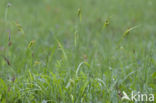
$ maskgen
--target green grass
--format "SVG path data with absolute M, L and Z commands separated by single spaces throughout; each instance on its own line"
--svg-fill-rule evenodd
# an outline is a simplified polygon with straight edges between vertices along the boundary
M 156 12 L 155 14 L 156 6 L 156 0 L 73 0 L 0 0 L 0 103 L 121 103 L 125 102 L 128 103 L 128 101 L 121 101 L 121 96 L 119 92 L 125 91 L 126 93 L 130 94 L 132 90 L 141 92 L 142 93 L 151 93 L 156 94 L 156 24 Z M 8 7 L 8 2 L 12 5 Z

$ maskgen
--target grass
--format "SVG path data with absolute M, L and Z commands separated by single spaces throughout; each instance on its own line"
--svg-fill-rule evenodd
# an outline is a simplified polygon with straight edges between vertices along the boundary
M 127 102 L 129 101 L 121 101 L 122 94 L 122 90 L 129 94 L 133 91 L 139 91 L 142 93 L 151 93 L 156 94 L 156 47 L 156 28 L 156 16 L 155 12 L 156 8 L 156 0 L 129 0 L 131 1 L 122 0 L 60 0 L 0 0 L 0 103 L 96 103 L 120 103 Z M 133 103 L 133 100 L 128 102 Z

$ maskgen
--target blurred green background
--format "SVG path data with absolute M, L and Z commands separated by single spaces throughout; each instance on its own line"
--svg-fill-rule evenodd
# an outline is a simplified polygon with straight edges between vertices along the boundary
M 155 14 L 156 6 L 156 0 L 129 0 L 131 1 L 123 0 L 0 0 L 0 79 L 0 102 L 5 103 L 40 103 L 38 102 L 47 103 L 94 103 L 96 102 L 101 103 L 122 103 L 120 92 L 125 91 L 130 94 L 132 90 L 139 91 L 145 93 L 155 93 L 156 75 L 156 45 L 156 28 L 156 12 Z M 126 30 L 130 30 L 125 37 Z M 137 27 L 131 31 L 130 29 L 134 27 Z

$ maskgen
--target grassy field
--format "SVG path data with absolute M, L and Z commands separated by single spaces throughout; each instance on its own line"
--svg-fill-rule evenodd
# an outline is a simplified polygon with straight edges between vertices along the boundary
M 75 0 L 0 0 L 0 103 L 134 103 L 134 101 L 128 101 L 126 100 L 122 101 L 123 91 L 130 95 L 132 91 L 138 91 L 142 93 L 156 94 L 156 0 Z

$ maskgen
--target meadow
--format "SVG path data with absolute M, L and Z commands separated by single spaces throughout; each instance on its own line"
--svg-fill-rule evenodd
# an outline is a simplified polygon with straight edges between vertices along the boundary
M 139 102 L 124 100 L 122 100 L 123 95 L 123 91 L 130 95 L 132 91 L 143 93 L 153 94 L 156 95 L 156 0 L 72 0 L 0 0 L 0 103 L 142 103 L 144 102 Z M 148 103 L 150 102 L 148 100 L 143 103 Z

